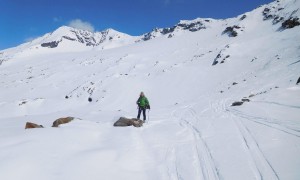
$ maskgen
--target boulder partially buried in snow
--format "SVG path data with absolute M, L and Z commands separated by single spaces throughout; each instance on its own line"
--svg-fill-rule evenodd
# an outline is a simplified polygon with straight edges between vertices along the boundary
M 36 123 L 27 122 L 25 126 L 25 129 L 38 128 L 45 128 L 41 125 L 35 124 Z
M 75 117 L 63 117 L 65 118 L 60 118 L 54 121 L 52 127 L 57 127 L 61 124 L 63 124 L 71 122 L 74 118 Z
M 114 126 L 121 126 L 119 127 L 131 126 L 133 125 L 135 127 L 141 127 L 143 125 L 143 121 L 138 119 L 134 119 L 136 118 L 129 119 L 124 117 L 120 117 L 120 119 L 114 123 Z
M 235 101 L 237 102 L 233 102 L 231 106 L 240 106 L 245 102 L 241 101 Z
M 297 86 L 300 82 L 300 77 L 299 77 L 296 83 Z

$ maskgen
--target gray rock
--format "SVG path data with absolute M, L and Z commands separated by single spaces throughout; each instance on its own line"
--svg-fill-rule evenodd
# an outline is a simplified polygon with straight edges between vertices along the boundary
M 114 123 L 114 126 L 124 127 L 128 126 L 141 127 L 143 125 L 143 121 L 138 119 L 133 118 L 131 119 L 126 118 L 124 117 L 120 117 L 119 120 Z
M 242 101 L 245 102 L 250 102 L 250 100 L 246 98 L 243 98 Z
M 250 98 L 256 96 L 254 94 L 250 94 L 249 97 Z
M 57 47 L 60 42 L 61 41 L 51 41 L 53 42 L 42 43 L 41 46 L 44 47 L 53 48 Z

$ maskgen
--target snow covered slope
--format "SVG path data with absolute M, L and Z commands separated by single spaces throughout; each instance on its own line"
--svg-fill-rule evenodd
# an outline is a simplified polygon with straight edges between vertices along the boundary
M 52 33 L 26 44 L 0 52 L 0 179 L 22 180 L 109 179 L 213 179 L 237 180 L 244 179 L 281 179 L 296 180 L 300 178 L 300 85 L 295 84 L 300 75 L 300 51 L 299 0 L 281 0 L 258 8 L 235 18 L 222 20 L 204 19 L 199 18 L 192 21 L 183 21 L 171 28 L 158 29 L 139 37 L 132 37 L 109 30 L 112 34 L 98 45 L 100 36 L 94 35 L 78 30 L 63 27 Z M 146 124 L 140 128 L 118 128 L 111 126 L 120 116 L 135 117 L 137 112 L 135 101 L 143 90 L 150 101 L 151 109 Z M 58 118 L 68 116 L 77 117 L 75 121 L 56 128 L 51 127 L 53 121 Z M 46 128 L 23 130 L 27 121 L 43 124 Z M 60 41 L 56 48 L 48 48 L 41 44 Z M 235 101 L 246 101 L 240 106 L 231 106 Z M 93 42 L 92 36 L 97 43 L 92 46 L 87 45 Z M 67 31 L 56 36 L 57 31 Z M 81 43 L 79 37 L 85 37 Z

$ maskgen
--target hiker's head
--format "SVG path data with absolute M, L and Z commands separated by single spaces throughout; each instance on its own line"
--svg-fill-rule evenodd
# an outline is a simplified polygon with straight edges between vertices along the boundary
M 141 91 L 140 96 L 145 96 L 143 91 L 142 93 Z

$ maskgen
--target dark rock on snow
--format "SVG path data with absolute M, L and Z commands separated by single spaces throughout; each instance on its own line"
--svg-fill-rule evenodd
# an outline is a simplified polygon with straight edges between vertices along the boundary
M 299 26 L 300 24 L 299 18 L 291 18 L 287 20 L 282 23 L 282 28 L 287 29 L 294 28 L 295 26 Z
M 235 37 L 239 34 L 234 30 L 238 29 L 242 28 L 241 27 L 234 25 L 235 26 L 228 27 L 224 30 L 222 34 L 226 34 L 230 37 Z
M 51 41 L 53 42 L 43 43 L 40 45 L 43 47 L 54 48 L 58 46 L 59 42 L 60 41 Z
M 296 84 L 297 86 L 300 82 L 300 77 L 299 77 Z
M 231 107 L 232 106 L 240 106 L 245 102 L 239 101 L 232 103 Z
M 245 102 L 250 102 L 250 100 L 246 98 L 243 98 L 242 101 Z
M 250 98 L 256 96 L 254 94 L 250 94 L 249 97 Z
M 262 13 L 264 17 L 263 20 L 268 20 L 274 17 L 272 16 L 274 15 L 270 14 L 271 10 L 269 8 L 265 8 Z

